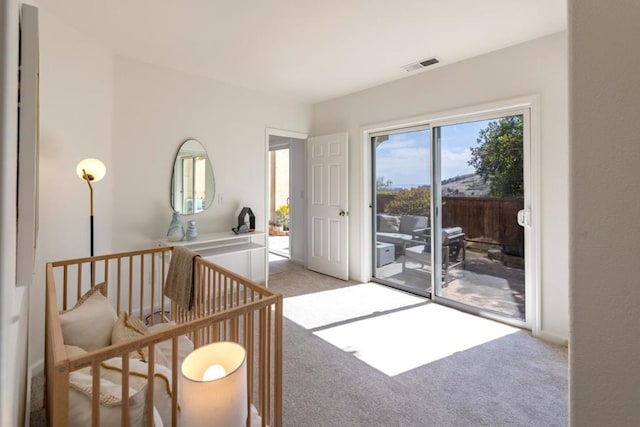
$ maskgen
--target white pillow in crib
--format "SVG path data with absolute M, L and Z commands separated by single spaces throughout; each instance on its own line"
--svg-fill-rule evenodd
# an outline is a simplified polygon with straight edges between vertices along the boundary
M 155 363 L 154 368 L 154 379 L 153 383 L 154 391 L 154 407 L 157 411 L 164 424 L 171 425 L 171 401 L 172 391 L 171 370 L 159 363 Z M 139 390 L 147 386 L 148 370 L 148 363 L 139 359 L 129 359 L 129 385 L 134 389 Z M 113 383 L 122 384 L 122 360 L 119 356 L 105 361 L 101 363 L 101 378 L 105 379 Z
M 185 335 L 178 336 L 178 363 L 177 366 L 180 371 L 182 363 L 187 356 L 194 350 L 194 346 L 190 339 Z M 172 369 L 172 340 L 170 339 L 156 344 L 156 349 L 159 349 L 164 355 L 166 362 L 162 362 L 170 369 Z M 155 324 L 148 327 L 149 331 L 152 333 L 165 330 L 177 325 L 173 320 L 168 322 Z
M 111 344 L 115 344 L 140 338 L 150 334 L 148 327 L 145 324 L 140 318 L 130 315 L 125 312 L 120 312 L 119 316 L 112 329 L 111 340 Z M 148 360 L 148 347 L 143 347 L 129 354 L 130 359 L 131 358 Z M 155 346 L 155 362 L 167 365 L 165 357 L 163 353 Z
M 83 427 L 91 425 L 92 405 L 92 376 L 77 372 L 71 372 L 69 378 L 70 382 L 69 393 L 69 427 Z M 100 383 L 100 426 L 117 426 L 121 424 L 122 386 L 101 378 Z M 146 425 L 145 418 L 146 385 L 137 391 L 130 387 L 128 392 L 129 404 L 129 425 L 133 427 Z
M 60 313 L 60 321 L 65 345 L 77 346 L 87 351 L 94 351 L 107 346 L 111 344 L 111 334 L 113 326 L 118 318 L 115 310 L 104 295 L 106 287 L 106 282 L 93 287 L 81 297 L 73 308 L 67 311 Z

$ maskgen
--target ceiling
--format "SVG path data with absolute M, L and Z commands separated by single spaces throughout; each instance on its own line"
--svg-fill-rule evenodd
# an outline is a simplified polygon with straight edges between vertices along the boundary
M 566 0 L 261 0 L 33 0 L 27 1 L 55 14 L 59 19 L 121 55 L 211 78 L 234 85 L 311 103 L 333 98 L 429 70 L 425 69 L 408 73 L 401 67 L 434 56 L 441 60 L 439 67 L 566 29 Z

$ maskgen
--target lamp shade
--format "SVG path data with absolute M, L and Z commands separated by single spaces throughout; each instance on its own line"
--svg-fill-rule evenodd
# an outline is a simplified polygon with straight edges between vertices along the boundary
M 231 342 L 218 342 L 198 348 L 187 356 L 182 363 L 180 382 L 180 406 L 181 410 L 180 425 L 189 427 L 194 426 L 238 427 L 245 425 L 248 412 L 247 387 L 246 352 L 241 345 Z
M 86 171 L 88 177 L 91 182 L 96 182 L 101 180 L 105 176 L 106 172 L 106 167 L 103 162 L 97 159 L 93 158 L 88 158 L 79 162 L 76 168 L 76 172 L 80 179 L 85 180 L 83 170 Z

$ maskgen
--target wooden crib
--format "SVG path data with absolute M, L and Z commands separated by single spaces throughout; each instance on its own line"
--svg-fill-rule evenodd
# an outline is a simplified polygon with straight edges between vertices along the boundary
M 196 258 L 194 274 L 195 287 L 193 308 L 187 312 L 165 297 L 163 288 L 173 247 L 160 248 L 48 263 L 46 267 L 46 333 L 45 352 L 46 390 L 45 403 L 49 426 L 65 426 L 69 424 L 70 373 L 90 367 L 90 419 L 93 426 L 100 426 L 102 405 L 100 400 L 101 366 L 107 361 L 117 357 L 121 364 L 121 396 L 129 396 L 131 352 L 146 351 L 148 364 L 144 424 L 151 427 L 154 423 L 154 381 L 160 368 L 155 362 L 156 347 L 169 344 L 171 350 L 170 421 L 162 424 L 175 426 L 179 424 L 179 393 L 178 388 L 180 372 L 178 342 L 186 335 L 196 348 L 217 341 L 232 341 L 241 344 L 247 351 L 248 414 L 247 427 L 257 425 L 278 427 L 282 425 L 282 296 L 212 263 L 204 258 Z M 131 340 L 110 345 L 80 355 L 70 356 L 65 348 L 60 313 L 71 309 L 89 289 L 106 282 L 106 296 L 116 313 L 125 312 L 146 321 L 150 325 L 171 321 L 176 324 Z M 130 398 L 121 398 L 119 425 L 128 426 L 130 421 Z

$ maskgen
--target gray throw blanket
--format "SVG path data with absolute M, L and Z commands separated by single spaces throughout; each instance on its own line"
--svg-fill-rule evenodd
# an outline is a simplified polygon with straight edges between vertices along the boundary
M 194 283 L 194 271 L 195 257 L 201 256 L 189 249 L 179 246 L 175 246 L 172 252 L 170 264 L 165 285 L 165 295 L 174 301 L 181 307 L 187 310 L 191 309 L 193 305 Z

